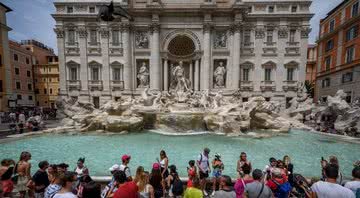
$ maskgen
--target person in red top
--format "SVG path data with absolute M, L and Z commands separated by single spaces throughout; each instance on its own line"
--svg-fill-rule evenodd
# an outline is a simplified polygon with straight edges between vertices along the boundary
M 127 182 L 126 183 L 127 179 L 126 175 L 124 171 L 118 171 L 114 173 L 114 177 L 117 187 L 118 185 L 118 190 L 115 192 L 114 197 L 115 198 L 140 198 L 140 196 L 138 192 L 138 187 L 134 181 Z
M 192 181 L 196 176 L 196 169 L 195 162 L 194 160 L 190 160 L 189 163 L 189 167 L 187 167 L 188 174 L 189 180 L 188 178 L 187 186 L 188 188 L 193 187 L 192 182 Z
M 274 193 L 276 191 L 278 186 L 277 185 L 275 182 L 276 182 L 280 185 L 286 182 L 287 182 L 286 175 L 282 174 L 281 169 L 277 168 L 274 168 L 272 172 L 272 176 L 271 179 L 268 180 L 266 184 Z

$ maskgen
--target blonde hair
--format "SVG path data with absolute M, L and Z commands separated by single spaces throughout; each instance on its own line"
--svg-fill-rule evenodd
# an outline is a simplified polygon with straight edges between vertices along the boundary
M 149 174 L 145 172 L 140 176 L 138 183 L 137 181 L 138 191 L 139 192 L 145 191 L 144 190 L 145 188 L 148 183 L 148 180 Z

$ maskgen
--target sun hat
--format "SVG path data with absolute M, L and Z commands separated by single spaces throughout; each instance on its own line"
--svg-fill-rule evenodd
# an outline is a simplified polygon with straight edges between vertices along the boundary
M 153 163 L 153 169 L 155 170 L 159 170 L 160 168 L 160 164 L 158 163 Z
M 120 166 L 118 164 L 114 164 L 113 166 L 109 168 L 109 172 L 110 171 L 120 170 Z
M 129 155 L 125 155 L 127 154 L 123 155 L 121 159 L 122 159 L 122 161 L 130 160 L 131 158 L 131 156 Z

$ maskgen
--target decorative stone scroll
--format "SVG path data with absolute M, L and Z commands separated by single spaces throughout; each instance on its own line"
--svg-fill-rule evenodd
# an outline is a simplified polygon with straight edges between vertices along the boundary
M 279 27 L 278 34 L 278 38 L 281 39 L 288 38 L 288 28 L 285 26 L 281 26 L 283 27 Z
M 309 27 L 302 27 L 301 30 L 301 38 L 308 38 L 309 36 L 310 31 L 311 33 L 311 28 Z
M 135 44 L 136 48 L 143 49 L 148 49 L 149 47 L 149 40 L 147 32 L 143 31 L 139 31 L 135 32 Z
M 255 31 L 255 38 L 258 39 L 263 39 L 265 36 L 265 32 L 264 28 L 256 28 Z
M 54 32 L 56 33 L 58 39 L 59 38 L 64 38 L 64 29 L 60 28 L 54 28 Z
M 214 48 L 226 48 L 227 46 L 227 32 L 225 31 L 218 31 L 215 33 L 214 44 Z

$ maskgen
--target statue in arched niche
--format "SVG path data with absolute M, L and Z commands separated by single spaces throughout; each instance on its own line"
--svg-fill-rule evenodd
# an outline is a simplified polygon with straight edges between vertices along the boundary
M 221 88 L 225 87 L 225 80 L 226 70 L 225 66 L 224 66 L 222 61 L 220 61 L 218 66 L 217 67 L 214 72 L 214 85 L 215 83 L 214 87 L 217 88 Z

